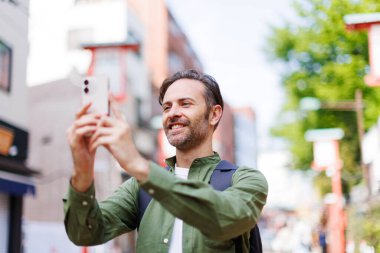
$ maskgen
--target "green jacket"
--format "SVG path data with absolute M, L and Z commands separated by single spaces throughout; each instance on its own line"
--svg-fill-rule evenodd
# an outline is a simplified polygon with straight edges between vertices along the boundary
M 150 163 L 150 173 L 147 181 L 139 184 L 134 177 L 125 182 L 105 201 L 97 202 L 95 198 L 95 191 L 93 186 L 85 193 L 76 192 L 70 185 L 68 193 L 64 199 L 65 225 L 67 233 L 72 242 L 78 245 L 94 245 L 101 244 L 119 235 L 136 229 L 138 221 L 138 192 L 140 187 L 150 194 L 153 198 L 146 210 L 141 222 L 138 233 L 137 248 L 137 253 L 166 253 L 169 249 L 175 216 L 184 221 L 183 230 L 183 253 L 194 252 L 206 253 L 216 252 L 221 253 L 234 252 L 234 244 L 232 239 L 243 234 L 243 252 L 248 252 L 249 231 L 256 223 L 266 200 L 268 189 L 267 181 L 261 172 L 245 167 L 239 167 L 232 177 L 232 186 L 222 192 L 216 191 L 208 184 L 212 172 L 220 160 L 219 154 L 193 160 L 187 181 L 173 176 L 175 157 L 168 159 L 167 164 L 172 168 L 168 171 L 154 163 Z

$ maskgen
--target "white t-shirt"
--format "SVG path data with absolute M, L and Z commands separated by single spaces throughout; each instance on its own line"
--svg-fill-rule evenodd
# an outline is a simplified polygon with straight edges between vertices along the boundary
M 181 253 L 182 251 L 182 239 L 183 221 L 177 218 L 176 218 L 174 223 L 172 236 L 169 251 L 169 253 Z M 179 178 L 183 179 L 187 179 L 188 177 L 189 169 L 187 168 L 183 168 L 175 166 L 175 175 Z

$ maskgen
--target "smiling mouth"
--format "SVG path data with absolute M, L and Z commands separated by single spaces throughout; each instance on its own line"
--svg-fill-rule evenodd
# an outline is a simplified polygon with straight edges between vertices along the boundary
M 170 125 L 170 129 L 175 130 L 175 129 L 179 129 L 184 127 L 184 125 L 180 124 L 175 124 L 171 126 Z

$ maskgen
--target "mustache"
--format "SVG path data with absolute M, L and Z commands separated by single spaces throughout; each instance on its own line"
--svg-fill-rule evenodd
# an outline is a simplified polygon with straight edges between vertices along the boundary
M 174 119 L 170 119 L 167 123 L 166 125 L 169 126 L 175 124 L 180 124 L 186 126 L 190 124 L 190 121 L 185 119 L 173 118 Z

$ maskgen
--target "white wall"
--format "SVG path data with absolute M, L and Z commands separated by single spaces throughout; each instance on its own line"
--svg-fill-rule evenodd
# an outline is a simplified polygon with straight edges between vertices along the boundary
M 27 100 L 26 71 L 26 63 L 28 52 L 28 0 L 20 0 L 17 6 L 6 1 L 0 1 L 0 39 L 12 48 L 11 91 L 8 93 L 0 89 L 0 118 L 10 123 L 22 128 L 26 128 L 27 124 L 27 108 L 26 104 Z
M 256 119 L 247 117 L 243 114 L 238 113 L 234 113 L 234 118 L 235 128 L 234 132 L 235 136 L 235 157 L 237 165 L 244 165 L 253 168 L 257 168 L 257 158 L 258 146 L 257 148 L 258 138 L 256 128 Z
M 75 50 L 69 50 L 68 45 L 68 32 L 73 30 L 88 29 L 91 33 L 91 42 L 95 43 L 114 42 L 126 41 L 127 35 L 127 8 L 126 1 L 122 0 L 104 1 L 94 1 L 94 3 L 81 3 L 75 4 L 73 0 L 50 1 L 48 0 L 32 0 L 31 5 L 30 36 L 30 55 L 28 63 L 28 85 L 40 84 L 67 77 L 70 72 L 74 69 L 81 73 L 85 73 L 89 65 L 91 57 L 91 53 L 81 49 Z

